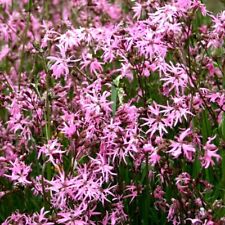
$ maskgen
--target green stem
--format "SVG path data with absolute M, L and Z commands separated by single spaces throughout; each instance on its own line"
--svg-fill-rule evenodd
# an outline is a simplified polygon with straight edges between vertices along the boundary
M 29 0 L 28 7 L 28 15 L 26 19 L 26 24 L 25 29 L 22 36 L 22 44 L 21 59 L 19 69 L 18 86 L 19 91 L 20 91 L 21 83 L 21 78 L 23 70 L 25 55 L 25 45 L 27 41 L 27 33 L 29 29 L 30 25 L 31 16 L 32 0 Z

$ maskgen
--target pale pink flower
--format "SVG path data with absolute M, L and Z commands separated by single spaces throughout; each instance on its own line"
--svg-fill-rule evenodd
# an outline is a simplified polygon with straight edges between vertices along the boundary
M 194 146 L 190 143 L 184 140 L 184 139 L 192 133 L 192 132 L 189 127 L 188 129 L 182 132 L 181 132 L 179 136 L 175 138 L 176 141 L 171 140 L 170 149 L 168 152 L 169 153 L 175 158 L 177 158 L 182 154 L 184 155 L 187 160 L 191 161 L 193 160 L 193 156 L 196 151 Z
M 149 128 L 146 133 L 147 134 L 151 133 L 150 134 L 150 138 L 151 137 L 158 131 L 161 137 L 166 133 L 167 133 L 166 127 L 170 126 L 169 120 L 166 118 L 160 109 L 160 105 L 159 105 L 155 102 L 153 102 L 153 104 L 149 106 L 148 107 L 148 118 L 143 118 L 144 121 L 147 121 L 141 126 L 146 126 L 146 124 Z
M 74 58 L 73 60 L 71 55 L 71 57 L 67 57 L 66 54 L 66 49 L 63 47 L 59 45 L 57 45 L 60 51 L 60 56 L 56 57 L 57 56 L 50 56 L 46 58 L 49 59 L 51 63 L 50 68 L 53 72 L 53 74 L 55 77 L 56 78 L 60 78 L 63 74 L 66 78 L 68 76 L 69 72 L 69 67 L 71 67 L 71 65 L 69 64 L 80 61 L 79 59 L 74 60 Z
M 120 72 L 121 76 L 124 77 L 128 78 L 129 80 L 133 80 L 133 76 L 132 67 L 130 63 L 126 62 L 125 62 L 120 65 L 122 65 L 121 68 L 116 71 Z
M 150 164 L 154 166 L 155 164 L 159 162 L 161 158 L 160 155 L 159 155 L 156 147 L 154 147 L 149 143 L 150 144 L 145 144 L 143 147 L 144 152 L 149 152 L 149 160 Z
M 191 222 L 192 225 L 198 225 L 202 224 L 202 221 L 201 220 L 196 218 L 192 219 L 193 218 L 187 218 L 186 220 Z
M 179 96 L 179 95 L 183 95 L 185 90 L 189 84 L 190 85 L 193 86 L 193 85 L 189 77 L 189 76 L 183 66 L 179 64 L 173 65 L 173 63 L 171 61 L 169 66 L 169 64 L 167 64 L 167 70 L 160 79 L 161 80 L 163 81 L 163 85 L 164 89 L 166 86 L 169 90 L 168 89 L 168 94 L 169 94 L 173 91 L 175 91 L 175 94 Z
M 188 105 L 187 104 L 188 99 L 187 98 L 186 96 L 178 96 L 174 97 L 171 97 L 171 98 L 173 102 L 172 104 L 167 106 L 163 106 L 164 110 L 161 111 L 166 113 L 164 114 L 167 115 L 168 118 L 172 126 L 176 126 L 178 123 L 179 121 L 181 124 L 183 117 L 186 121 L 188 120 L 187 116 L 189 115 L 193 116 L 193 113 L 191 113 Z
M 10 162 L 11 165 L 8 168 L 10 172 L 10 176 L 9 174 L 5 174 L 5 177 L 7 177 L 11 179 L 17 186 L 17 184 L 26 186 L 27 185 L 31 184 L 32 183 L 28 180 L 28 176 L 31 171 L 31 166 L 27 166 L 23 161 L 21 161 L 17 158 L 14 162 Z
M 212 47 L 217 48 L 222 47 L 222 46 L 224 42 L 225 32 L 224 25 L 225 15 L 225 11 L 223 11 L 216 16 L 211 16 L 213 20 L 213 29 L 210 34 L 210 40 L 208 42 L 208 46 L 206 47 Z
M 204 225 L 215 225 L 215 221 L 214 223 L 210 218 L 210 220 L 206 219 L 203 224 Z
M 93 171 L 97 174 L 101 174 L 102 178 L 105 182 L 108 182 L 112 177 L 116 175 L 117 174 L 112 172 L 114 168 L 112 168 L 114 167 L 109 165 L 109 159 L 108 159 L 100 154 L 97 154 L 99 155 L 95 158 L 91 158 L 91 163 L 93 167 Z
M 78 47 L 82 38 L 83 40 L 84 36 L 84 28 L 79 28 L 81 29 L 69 30 L 64 34 L 63 34 L 56 38 L 56 40 L 59 40 L 59 45 L 62 45 L 63 47 L 66 51 L 74 46 Z
M 216 145 L 212 144 L 212 141 L 217 137 L 215 136 L 211 138 L 208 138 L 208 140 L 204 146 L 203 148 L 205 151 L 204 155 L 205 156 L 201 157 L 201 161 L 202 165 L 204 168 L 209 168 L 207 167 L 212 166 L 216 163 L 213 160 L 214 157 L 218 163 L 219 160 L 221 160 L 221 156 L 217 153 L 218 149 Z
M 12 0 L 0 0 L 0 5 L 2 5 L 2 6 L 7 8 L 8 9 L 12 4 Z
M 48 161 L 50 162 L 54 165 L 56 165 L 60 162 L 62 162 L 62 155 L 66 152 L 61 150 L 61 145 L 58 141 L 57 139 L 52 139 L 54 140 L 49 140 L 48 143 L 41 147 L 40 148 L 38 154 L 38 158 L 40 158 L 42 154 L 43 155 L 46 157 L 47 157 L 47 163 Z
M 7 45 L 3 46 L 3 47 L 0 52 L 0 60 L 2 60 L 7 56 L 10 51 L 10 47 L 9 49 L 8 45 Z
M 68 138 L 70 138 L 74 135 L 77 130 L 78 123 L 75 118 L 75 114 L 70 114 L 66 112 L 65 113 L 62 117 L 62 118 L 64 121 L 62 127 L 60 128 L 61 132 L 65 134 Z
M 31 220 L 30 225 L 36 225 L 40 224 L 45 225 L 54 225 L 54 223 L 52 222 L 48 222 L 48 218 L 46 218 L 46 214 L 50 213 L 48 212 L 50 211 L 45 211 L 44 207 L 43 209 L 42 207 L 39 213 L 34 213 L 32 216 Z
M 139 20 L 141 16 L 142 10 L 142 5 L 140 3 L 136 2 L 135 3 L 135 4 L 132 8 L 135 13 L 134 16 L 135 19 L 136 17 L 138 21 Z
M 159 27 L 163 27 L 166 22 L 170 22 L 172 23 L 174 18 L 176 15 L 178 10 L 175 6 L 167 4 L 167 5 L 164 6 L 159 8 L 154 13 L 150 13 L 149 15 L 151 19 L 152 17 L 152 21 L 154 24 L 158 24 Z

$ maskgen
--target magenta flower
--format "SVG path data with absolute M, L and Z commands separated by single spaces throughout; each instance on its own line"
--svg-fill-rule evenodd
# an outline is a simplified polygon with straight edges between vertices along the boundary
M 163 200 L 163 198 L 165 194 L 165 193 L 162 188 L 161 186 L 157 185 L 157 186 L 153 193 L 154 198 L 161 200 Z

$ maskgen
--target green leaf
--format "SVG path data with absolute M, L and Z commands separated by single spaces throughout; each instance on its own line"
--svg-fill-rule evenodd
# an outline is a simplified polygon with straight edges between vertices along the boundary
M 210 137 L 212 134 L 212 127 L 209 119 L 209 115 L 207 111 L 208 110 L 206 110 L 202 112 L 201 117 L 200 127 L 201 133 L 203 137 L 203 142 L 205 143 L 207 141 L 208 137 Z
M 112 84 L 112 89 L 111 94 L 112 92 L 111 96 L 112 106 L 112 115 L 115 116 L 117 105 L 117 100 L 118 92 L 117 88 L 113 85 Z
M 194 178 L 197 178 L 201 171 L 201 164 L 199 158 L 198 160 L 198 156 L 197 156 L 193 164 L 192 170 L 192 174 Z
M 222 137 L 225 141 L 225 114 L 223 113 L 222 121 L 221 122 L 220 126 L 219 126 L 221 131 Z

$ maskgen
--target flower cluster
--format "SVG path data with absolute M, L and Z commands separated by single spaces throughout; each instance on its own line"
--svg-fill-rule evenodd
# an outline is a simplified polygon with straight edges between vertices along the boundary
M 26 225 L 51 224 L 83 225 L 164 224 L 188 224 L 201 225 L 224 224 L 225 202 L 225 152 L 225 61 L 225 11 L 213 16 L 199 0 L 147 0 L 130 1 L 126 0 L 111 1 L 105 0 L 56 0 L 48 1 L 24 0 L 18 1 L 0 0 L 0 105 L 0 222 L 5 225 L 16 224 Z

